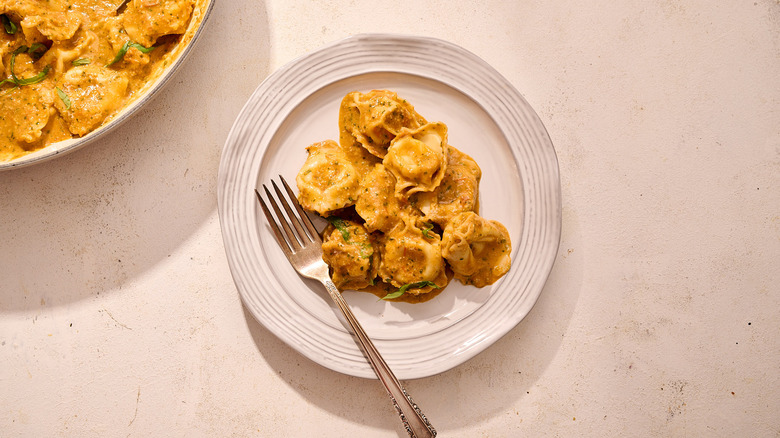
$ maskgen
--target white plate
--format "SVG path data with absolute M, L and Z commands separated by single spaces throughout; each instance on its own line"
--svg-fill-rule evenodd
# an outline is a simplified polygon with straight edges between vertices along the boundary
M 323 366 L 350 375 L 371 378 L 375 376 L 320 285 L 300 278 L 284 257 L 259 210 L 253 190 L 280 174 L 292 183 L 306 157 L 305 146 L 327 139 L 338 140 L 338 113 L 340 101 L 347 92 L 389 88 L 411 102 L 425 119 L 447 123 L 450 144 L 472 156 L 484 171 L 480 187 L 480 215 L 500 221 L 509 229 L 513 247 L 510 273 L 493 285 L 480 289 L 452 282 L 444 292 L 428 302 L 416 304 L 383 302 L 369 293 L 345 292 L 346 300 L 399 379 L 421 378 L 452 369 L 488 347 L 524 318 L 539 296 L 556 256 L 561 232 L 561 202 L 557 158 L 549 136 L 535 112 L 510 83 L 480 58 L 453 44 L 435 39 L 405 36 L 368 34 L 351 37 L 327 46 L 294 61 L 275 72 L 259 86 L 240 113 L 228 137 L 220 164 L 218 190 L 219 212 L 228 262 L 243 302 L 258 321 L 294 349 Z

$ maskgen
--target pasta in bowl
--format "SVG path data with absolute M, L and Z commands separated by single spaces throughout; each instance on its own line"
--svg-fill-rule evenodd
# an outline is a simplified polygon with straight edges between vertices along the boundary
M 0 79 L 0 170 L 30 164 L 82 146 L 123 121 L 154 94 L 178 67 L 196 39 L 213 4 L 213 0 L 50 0 L 0 0 L 0 69 L 3 73 Z
M 443 291 L 452 279 L 478 287 L 491 285 L 509 271 L 511 263 L 511 243 L 508 231 L 500 222 L 484 219 L 477 213 L 481 170 L 475 160 L 448 143 L 447 126 L 441 122 L 429 122 L 415 110 L 411 103 L 389 90 L 373 90 L 367 93 L 351 92 L 342 99 L 339 114 L 339 142 L 328 140 L 307 147 L 308 155 L 296 178 L 299 201 L 304 208 L 326 218 L 330 223 L 323 233 L 323 258 L 330 267 L 333 280 L 338 288 L 371 292 L 383 299 L 416 302 L 427 301 Z

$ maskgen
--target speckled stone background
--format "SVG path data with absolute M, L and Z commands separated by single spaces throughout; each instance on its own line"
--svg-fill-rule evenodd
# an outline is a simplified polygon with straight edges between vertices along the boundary
M 0 435 L 7 437 L 256 436 L 337 437 L 400 437 L 405 435 L 379 383 L 337 374 L 305 359 L 270 334 L 243 309 L 226 262 L 216 210 L 216 179 L 222 145 L 235 117 L 254 88 L 277 67 L 324 44 L 358 32 L 396 32 L 445 38 L 481 56 L 515 85 L 542 117 L 559 155 L 563 199 L 563 233 L 559 255 L 543 294 L 527 319 L 484 353 L 447 373 L 405 383 L 443 437 L 487 437 L 780 436 L 780 28 L 780 4 L 775 0 L 737 1 L 406 1 L 218 0 L 202 39 L 176 78 L 142 112 L 97 143 L 53 161 L 0 174 Z

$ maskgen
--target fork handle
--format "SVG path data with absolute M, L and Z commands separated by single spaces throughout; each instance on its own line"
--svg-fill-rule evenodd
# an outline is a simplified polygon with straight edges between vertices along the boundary
M 436 431 L 417 405 L 413 401 L 382 357 L 354 315 L 334 283 L 329 279 L 322 280 L 332 299 L 343 314 L 358 340 L 359 344 L 375 373 L 386 389 L 410 437 L 415 438 L 429 438 L 436 437 Z

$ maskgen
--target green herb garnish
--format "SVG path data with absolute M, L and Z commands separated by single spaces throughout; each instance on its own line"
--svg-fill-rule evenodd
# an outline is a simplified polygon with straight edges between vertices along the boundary
M 86 58 L 82 58 L 72 61 L 72 65 L 75 66 L 81 66 L 90 64 L 90 59 Z
M 129 48 L 135 48 L 143 53 L 147 54 L 154 50 L 157 46 L 153 46 L 148 48 L 138 43 L 127 40 L 122 46 L 115 57 L 110 63 L 106 64 L 106 67 L 110 66 L 115 63 L 121 60 L 125 55 Z
M 66 109 L 70 109 L 71 107 L 71 101 L 68 95 L 58 87 L 55 87 L 55 91 L 66 107 Z
M 365 258 L 363 259 L 370 258 L 374 253 L 373 247 L 370 243 L 366 243 L 362 242 L 360 243 L 359 244 L 361 249 L 360 250 L 360 254 L 361 258 Z
M 435 288 L 440 288 L 436 284 L 430 281 L 419 281 L 421 282 L 409 283 L 401 286 L 398 290 L 383 297 L 381 299 L 385 300 L 394 299 L 399 297 L 405 293 L 410 288 L 414 289 L 426 287 L 431 286 Z
M 40 58 L 48 49 L 44 44 L 40 43 L 35 43 L 27 49 L 27 53 L 31 55 L 35 60 L 40 59 Z
M 423 236 L 426 238 L 432 238 L 432 237 L 429 233 L 433 228 L 434 225 L 430 223 L 423 223 L 424 227 L 421 231 L 422 231 Z
M 345 242 L 349 241 L 350 235 L 346 222 L 342 219 L 337 217 L 328 217 L 327 219 L 342 235 L 342 237 Z
M 17 78 L 12 74 L 14 77 L 14 81 L 18 86 L 30 85 L 38 83 L 44 80 L 49 71 L 50 71 L 51 67 L 47 65 L 42 71 L 33 77 L 21 79 Z
M 38 51 L 38 48 L 30 48 L 23 45 L 16 49 L 12 54 L 10 62 L 10 66 L 11 78 L 0 81 L 0 85 L 7 83 L 12 83 L 18 86 L 22 86 L 35 84 L 41 82 L 52 68 L 48 65 L 44 67 L 43 71 L 32 77 L 28 78 L 19 78 L 15 75 L 14 71 L 16 56 L 21 53 L 25 52 L 32 53 Z
M 0 15 L 0 20 L 1 20 L 7 34 L 11 34 L 11 35 L 15 34 L 18 30 L 18 28 L 16 24 L 12 22 L 8 16 L 4 14 Z

